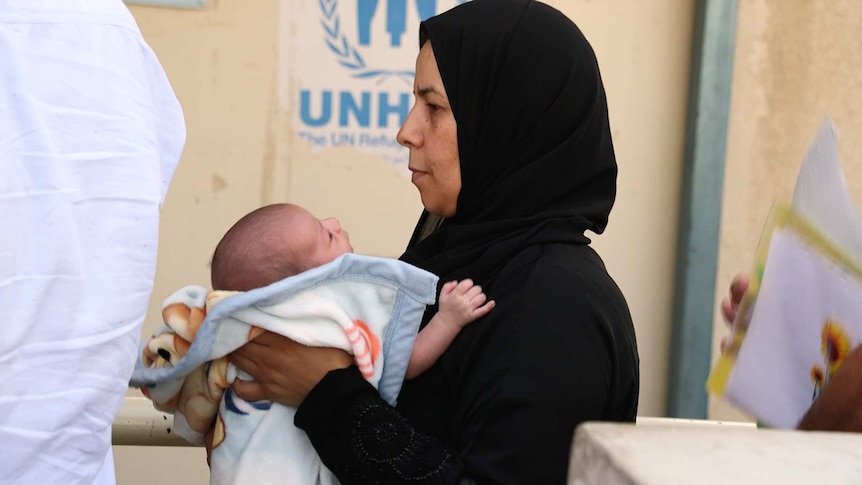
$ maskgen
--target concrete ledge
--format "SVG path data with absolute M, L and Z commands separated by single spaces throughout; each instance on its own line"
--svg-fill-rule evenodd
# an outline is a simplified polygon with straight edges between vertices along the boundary
M 569 485 L 668 485 L 677 484 L 718 485 L 758 485 L 767 484 L 804 485 L 815 484 L 846 485 L 862 483 L 862 434 L 808 432 L 756 429 L 750 426 L 675 425 L 651 426 L 611 423 L 584 423 L 576 430 L 569 473 Z

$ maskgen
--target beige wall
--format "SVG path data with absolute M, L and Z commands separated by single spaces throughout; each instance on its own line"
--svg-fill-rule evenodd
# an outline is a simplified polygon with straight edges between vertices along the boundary
M 279 42 L 278 5 L 276 1 L 213 0 L 205 9 L 192 11 L 138 7 L 131 8 L 144 34 L 162 62 L 184 108 L 188 130 L 188 143 L 164 207 L 157 278 L 145 334 L 157 327 L 159 303 L 169 292 L 189 283 L 208 284 L 208 259 L 220 235 L 241 215 L 262 204 L 286 199 L 303 204 L 319 215 L 336 215 L 348 230 L 358 252 L 397 257 L 406 242 L 421 208 L 414 188 L 403 174 L 377 157 L 347 149 L 315 155 L 290 132 L 287 113 L 280 111 L 277 96 Z M 640 415 L 663 416 L 669 343 L 679 189 L 693 4 L 676 0 L 623 1 L 555 0 L 549 2 L 576 20 L 596 49 L 608 93 L 612 127 L 620 170 L 618 200 L 607 232 L 593 240 L 628 299 L 638 332 L 642 377 Z M 201 450 L 116 447 L 119 483 L 206 483 L 206 468 Z
M 772 203 L 778 201 L 789 203 L 800 164 L 809 144 L 824 116 L 832 116 L 838 131 L 839 152 L 850 189 L 857 199 L 862 196 L 862 138 L 857 135 L 862 126 L 862 53 L 860 39 L 862 28 L 862 13 L 857 0 L 835 0 L 827 2 L 804 0 L 750 0 L 739 2 L 740 6 L 726 168 L 717 293 L 716 299 L 724 297 L 733 274 L 750 269 L 760 232 Z M 712 399 L 709 417 L 727 419 L 741 417 L 727 405 Z M 726 331 L 716 312 L 715 332 L 717 341 Z
M 635 2 L 621 0 L 597 2 L 583 0 L 550 2 L 575 19 L 596 50 L 608 97 L 611 124 L 619 169 L 617 201 L 606 232 L 594 239 L 594 244 L 627 298 L 636 328 L 641 366 L 641 381 L 639 414 L 645 416 L 664 416 L 670 341 L 678 213 L 692 29 L 693 3 L 674 0 L 654 0 Z

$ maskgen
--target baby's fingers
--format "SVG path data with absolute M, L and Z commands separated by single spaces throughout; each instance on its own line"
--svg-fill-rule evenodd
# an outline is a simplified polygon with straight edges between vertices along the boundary
M 457 283 L 456 287 L 453 291 L 458 294 L 465 294 L 470 290 L 475 287 L 474 283 L 471 279 L 467 278 Z
M 466 300 L 472 302 L 480 296 L 483 302 L 486 298 L 481 286 L 476 285 L 465 292 L 464 296 Z
M 480 291 L 474 294 L 473 293 L 466 295 L 464 301 L 469 305 L 474 308 L 482 306 L 487 300 L 487 296 Z
M 473 310 L 472 314 L 474 319 L 479 318 L 486 315 L 494 308 L 496 304 L 494 300 L 489 300 L 483 305 Z
M 441 294 L 448 294 L 450 293 L 457 287 L 458 283 L 457 281 L 449 281 L 442 286 L 441 290 Z

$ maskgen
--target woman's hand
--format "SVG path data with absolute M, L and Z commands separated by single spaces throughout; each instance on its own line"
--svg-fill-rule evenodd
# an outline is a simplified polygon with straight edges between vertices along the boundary
M 291 407 L 299 407 L 309 392 L 329 371 L 348 367 L 353 364 L 353 358 L 346 352 L 339 349 L 306 346 L 295 342 L 285 337 L 269 332 L 265 332 L 230 354 L 230 362 L 254 378 L 254 382 L 236 380 L 232 386 L 237 396 L 248 401 L 267 400 Z

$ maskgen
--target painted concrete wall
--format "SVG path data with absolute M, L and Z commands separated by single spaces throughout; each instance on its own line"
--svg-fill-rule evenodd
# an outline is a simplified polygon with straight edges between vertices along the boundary
M 724 296 L 734 274 L 751 268 L 760 232 L 773 202 L 790 202 L 798 170 L 809 144 L 824 116 L 833 117 L 838 133 L 839 152 L 849 187 L 858 201 L 862 194 L 862 137 L 857 136 L 862 126 L 862 12 L 854 0 L 819 2 L 804 0 L 750 0 L 739 2 L 739 19 L 729 129 L 716 301 Z M 712 398 L 710 406 L 710 419 L 736 419 L 745 417 L 724 403 Z M 718 339 L 727 332 L 716 311 L 715 330 L 715 355 L 718 348 Z
M 421 208 L 416 191 L 402 172 L 378 157 L 347 148 L 316 154 L 290 130 L 289 112 L 278 103 L 280 29 L 292 29 L 290 21 L 280 22 L 278 1 L 212 0 L 206 8 L 190 11 L 145 7 L 131 7 L 145 37 L 159 56 L 185 110 L 189 140 L 163 209 L 161 243 L 156 283 L 145 334 L 157 328 L 160 300 L 182 285 L 208 283 L 208 259 L 221 234 L 241 215 L 263 204 L 286 200 L 302 204 L 320 216 L 337 216 L 350 233 L 357 252 L 396 257 L 406 243 Z M 551 0 L 552 4 L 576 20 L 596 50 L 608 94 L 614 140 L 620 169 L 618 200 L 606 233 L 593 241 L 627 297 L 638 333 L 642 378 L 640 415 L 659 416 L 664 412 L 680 175 L 683 146 L 693 3 L 670 0 L 625 1 Z M 206 483 L 206 468 L 202 450 L 116 447 L 119 483 Z

